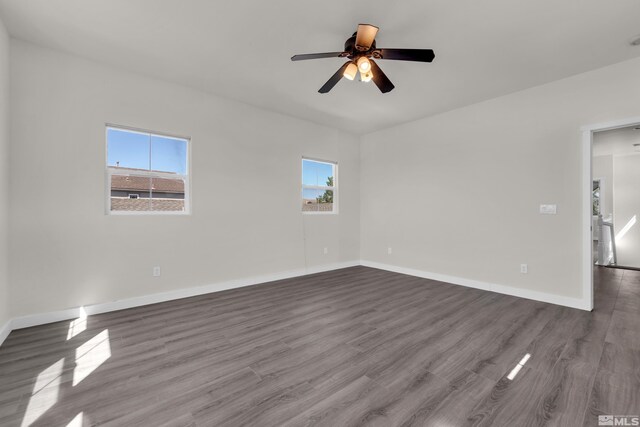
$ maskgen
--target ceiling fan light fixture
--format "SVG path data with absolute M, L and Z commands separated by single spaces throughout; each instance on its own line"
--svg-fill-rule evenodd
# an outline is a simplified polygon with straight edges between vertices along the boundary
M 363 56 L 359 58 L 358 57 L 357 64 L 358 68 L 361 73 L 366 73 L 371 70 L 371 64 L 367 57 Z
M 359 24 L 356 32 L 344 42 L 344 51 L 293 55 L 290 60 L 295 61 L 324 58 L 349 58 L 341 66 L 317 92 L 327 94 L 343 78 L 350 80 L 355 80 L 356 76 L 360 76 L 359 80 L 366 82 L 372 80 L 381 93 L 387 93 L 394 89 L 394 85 L 378 65 L 376 60 L 392 60 L 422 62 L 433 62 L 435 55 L 432 49 L 390 49 L 377 47 L 375 38 L 379 28 L 369 24 Z
M 370 69 L 369 71 L 365 73 L 361 73 L 361 81 L 366 82 L 368 82 L 372 80 L 373 74 Z
M 350 80 L 354 80 L 356 76 L 358 69 L 358 67 L 352 61 L 346 68 L 343 74 L 344 77 Z

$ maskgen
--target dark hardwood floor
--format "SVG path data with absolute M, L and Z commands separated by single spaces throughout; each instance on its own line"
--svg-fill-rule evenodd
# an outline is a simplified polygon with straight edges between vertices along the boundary
M 0 426 L 36 425 L 41 426 L 234 426 L 365 425 L 392 426 L 596 426 L 598 414 L 640 414 L 640 272 L 600 268 L 596 270 L 596 308 L 593 313 L 362 267 L 357 267 L 143 307 L 14 331 L 0 348 Z

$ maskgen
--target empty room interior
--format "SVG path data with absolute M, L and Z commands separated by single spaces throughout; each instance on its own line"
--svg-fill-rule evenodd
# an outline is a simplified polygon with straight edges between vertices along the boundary
M 498 426 L 640 426 L 640 3 L 636 0 L 340 1 L 0 0 L 0 426 L 86 427 L 91 426 Z

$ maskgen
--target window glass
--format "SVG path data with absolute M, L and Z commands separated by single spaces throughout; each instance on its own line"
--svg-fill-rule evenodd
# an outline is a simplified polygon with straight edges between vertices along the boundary
M 302 212 L 307 213 L 335 213 L 337 201 L 335 195 L 337 190 L 336 173 L 337 166 L 335 163 L 303 159 L 302 164 Z
M 182 175 L 186 175 L 187 165 L 187 141 L 185 140 L 159 136 L 151 136 L 151 169 L 156 171 L 171 172 Z
M 148 170 L 150 167 L 150 135 L 111 128 L 107 129 L 108 153 L 108 166 Z
M 327 186 L 330 179 L 333 180 L 334 172 L 334 164 L 321 162 L 304 159 L 303 162 L 303 185 L 320 186 Z
M 183 213 L 188 211 L 188 192 L 189 188 L 188 167 L 188 154 L 189 140 L 185 139 L 111 127 L 107 127 L 107 173 L 109 185 L 108 204 L 110 212 L 142 212 Z

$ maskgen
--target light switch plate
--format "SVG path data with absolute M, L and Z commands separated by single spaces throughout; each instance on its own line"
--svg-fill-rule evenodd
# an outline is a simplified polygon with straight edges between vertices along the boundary
M 556 215 L 557 213 L 557 205 L 553 204 L 541 204 L 540 207 L 540 211 L 539 209 L 540 214 L 552 215 Z

